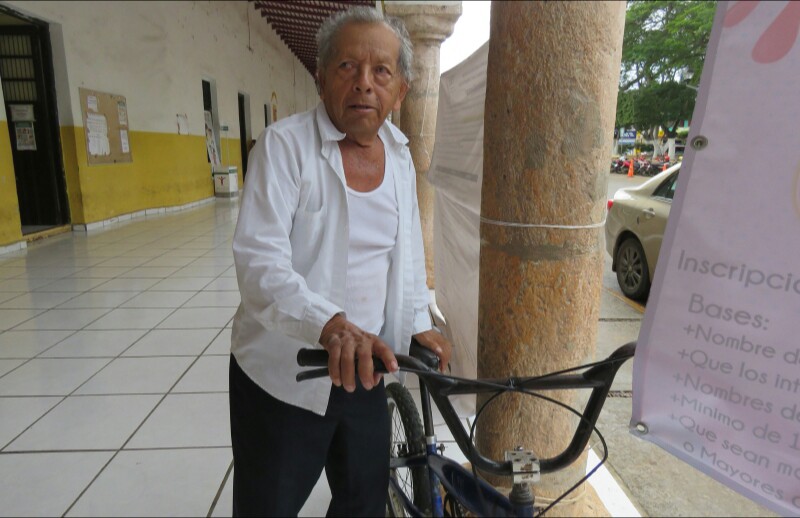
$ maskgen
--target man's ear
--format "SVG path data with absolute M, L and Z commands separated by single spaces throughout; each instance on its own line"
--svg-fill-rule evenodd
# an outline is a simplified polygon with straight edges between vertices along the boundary
M 319 70 L 317 70 L 314 76 L 315 80 L 315 84 L 318 96 L 322 97 L 323 83 L 323 82 L 319 73 Z
M 396 111 L 400 110 L 401 104 L 409 90 L 409 84 L 404 80 L 401 85 L 399 93 L 397 98 L 393 106 L 392 111 Z

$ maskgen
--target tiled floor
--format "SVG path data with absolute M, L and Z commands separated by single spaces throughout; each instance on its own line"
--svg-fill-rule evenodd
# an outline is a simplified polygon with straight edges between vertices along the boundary
M 231 240 L 239 207 L 236 201 L 221 200 L 199 208 L 126 223 L 97 233 L 60 235 L 31 244 L 26 250 L 0 256 L 0 516 L 201 516 L 231 516 L 231 460 L 228 414 L 227 377 L 231 319 L 240 300 L 231 255 Z M 330 493 L 323 475 L 301 515 L 312 516 L 325 514 Z M 459 457 L 454 444 L 446 452 Z

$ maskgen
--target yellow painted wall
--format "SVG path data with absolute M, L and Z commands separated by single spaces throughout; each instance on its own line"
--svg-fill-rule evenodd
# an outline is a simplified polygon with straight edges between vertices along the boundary
M 129 138 L 133 161 L 129 163 L 106 165 L 88 165 L 85 135 L 83 127 L 62 128 L 62 133 L 72 133 L 62 140 L 67 181 L 73 224 L 90 223 L 104 220 L 120 215 L 139 211 L 143 209 L 183 205 L 213 196 L 213 185 L 210 166 L 207 161 L 204 137 L 150 132 L 130 131 Z M 236 153 L 231 141 L 231 155 L 237 157 L 241 153 Z M 70 141 L 75 143 L 71 146 L 66 143 Z
M 213 183 L 206 153 L 204 137 L 200 136 L 131 131 L 129 135 L 133 162 L 125 164 L 90 166 L 87 162 L 86 141 L 83 127 L 61 127 L 62 152 L 72 224 L 87 224 L 150 208 L 177 206 L 213 196 Z M 7 121 L 0 121 L 0 247 L 23 240 L 15 182 L 10 139 Z M 243 187 L 240 144 L 238 138 L 223 139 L 221 141 L 223 164 L 238 167 L 239 188 Z
M 0 246 L 16 243 L 22 240 L 21 225 L 14 170 L 9 130 L 7 121 L 3 120 L 0 124 Z

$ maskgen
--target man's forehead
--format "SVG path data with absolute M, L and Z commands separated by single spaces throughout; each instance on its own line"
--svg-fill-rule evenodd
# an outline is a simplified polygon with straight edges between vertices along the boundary
M 342 26 L 337 34 L 335 38 L 335 50 L 338 52 L 344 52 L 356 50 L 361 46 L 368 43 L 372 51 L 382 51 L 395 57 L 399 56 L 400 46 L 400 41 L 395 32 L 384 22 L 366 22 L 352 21 Z M 376 33 L 381 33 L 382 46 L 378 47 L 374 46 L 374 37 Z

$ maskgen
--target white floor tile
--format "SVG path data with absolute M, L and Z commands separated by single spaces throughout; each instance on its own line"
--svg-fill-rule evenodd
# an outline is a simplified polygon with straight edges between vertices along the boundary
M 111 311 L 88 327 L 88 329 L 149 329 L 154 327 L 160 322 L 164 320 L 173 310 L 169 308 L 119 308 Z
M 196 259 L 202 256 L 206 253 L 205 250 L 199 249 L 191 249 L 182 247 L 180 248 L 176 248 L 165 253 L 164 253 L 162 257 L 179 257 Z
M 9 279 L 14 278 L 25 273 L 28 269 L 23 266 L 14 266 L 10 265 L 8 261 L 7 261 L 0 264 L 0 279 Z
M 126 308 L 176 308 L 181 306 L 189 300 L 193 296 L 193 292 L 183 291 L 146 291 L 137 295 L 120 306 Z
M 184 277 L 178 278 L 173 277 L 163 280 L 152 286 L 151 291 L 190 291 L 195 292 L 201 290 L 215 279 L 211 277 L 194 278 Z
M 10 331 L 0 334 L 0 358 L 32 358 L 51 347 L 74 332 L 65 330 L 63 331 Z
M 229 357 L 223 356 L 204 356 L 199 358 L 179 382 L 173 390 L 172 393 L 215 391 L 220 391 L 227 392 L 229 387 L 228 380 Z
M 58 309 L 73 309 L 96 308 L 114 308 L 135 296 L 139 292 L 127 292 L 122 291 L 118 292 L 88 292 L 75 296 L 75 293 L 69 293 L 74 297 L 58 306 Z
M 104 267 L 110 266 L 125 267 L 131 268 L 140 266 L 148 260 L 143 258 L 137 257 L 124 256 L 120 257 L 116 257 L 102 262 L 98 265 Z
M 219 265 L 195 266 L 193 263 L 180 269 L 172 275 L 176 278 L 189 277 L 216 277 L 225 271 L 229 267 L 226 265 Z
M 0 292 L 0 303 L 4 303 L 9 300 L 19 297 L 22 294 L 19 292 Z M 2 270 L 2 266 L 0 266 L 0 270 Z M 8 309 L 12 309 L 14 308 L 10 308 Z
M 123 356 L 167 356 L 171 355 L 188 356 L 196 356 L 202 353 L 217 334 L 217 329 L 188 329 L 186 330 L 152 330 L 132 347 L 126 351 Z
M 238 284 L 236 278 L 224 277 L 220 277 L 207 285 L 203 290 L 234 291 L 239 291 Z
M 109 359 L 33 359 L 15 370 L 0 378 L 0 396 L 65 396 L 69 394 L 108 363 Z
M 211 518 L 230 518 L 232 515 L 232 507 L 233 469 L 227 479 L 213 510 L 211 514 Z M 325 513 L 317 515 L 322 517 Z
M 225 326 L 235 312 L 235 308 L 182 308 L 177 310 L 157 326 L 159 328 L 178 329 L 215 328 L 219 329 Z
M 66 292 L 27 292 L 0 304 L 0 309 L 50 309 L 63 303 L 74 297 L 77 294 Z
M 201 291 L 192 297 L 183 307 L 238 307 L 241 301 L 240 293 L 237 291 Z
M 112 279 L 92 289 L 92 291 L 137 291 L 141 292 L 146 290 L 158 282 L 160 282 L 156 279 L 126 278 L 115 278 L 117 279 Z
M 1 377 L 15 368 L 22 364 L 26 360 L 22 359 L 0 359 L 0 377 Z
M 159 358 L 120 358 L 116 359 L 79 389 L 75 394 L 141 394 L 166 393 L 186 370 L 189 366 L 193 359 L 188 357 L 161 357 Z M 0 378 L 0 387 L 2 382 L 3 378 Z
M 2 418 L 0 422 L 0 448 L 2 448 L 60 401 L 62 397 L 1 397 L 0 402 L 0 414 Z M 0 505 L 0 514 L 4 514 L 4 509 Z
M 230 429 L 227 393 L 216 393 L 212 394 L 170 394 L 160 404 L 126 446 L 126 449 L 139 448 L 204 447 L 230 445 Z
M 28 320 L 44 312 L 44 310 L 24 309 L 0 309 L 0 331 L 12 328 L 27 320 Z
M 232 455 L 228 447 L 198 450 L 123 451 L 118 454 L 72 509 L 67 516 L 206 516 L 231 461 Z
M 116 357 L 137 340 L 145 334 L 146 330 L 82 330 L 70 336 L 42 354 L 41 357 Z
M 227 268 L 231 267 L 234 263 L 233 261 L 232 252 L 226 257 L 202 257 L 197 259 L 191 263 L 191 266 L 223 266 Z
M 80 270 L 70 277 L 79 278 L 88 278 L 111 279 L 115 278 L 132 269 L 131 267 L 125 266 L 113 266 L 99 265 Z
M 162 395 L 118 395 L 116 396 L 78 396 L 68 397 L 8 446 L 4 451 L 119 449 L 143 421 L 160 400 Z
M 163 279 L 178 271 L 179 267 L 167 267 L 145 266 L 141 267 L 135 268 L 120 275 L 120 278 L 152 278 Z
M 30 278 L 53 279 L 57 279 L 69 277 L 86 268 L 86 266 L 65 266 L 60 266 L 32 267 L 27 268 L 24 272 L 14 278 Z
M 144 263 L 144 266 L 151 267 L 182 267 L 187 265 L 191 263 L 194 259 L 190 257 L 163 257 L 158 257 L 148 261 L 149 262 Z
M 52 279 L 33 278 L 25 279 L 17 278 L 19 279 L 8 279 L 0 281 L 0 292 L 27 292 L 35 289 L 52 282 Z
M 71 292 L 82 292 L 87 291 L 108 281 L 107 279 L 79 278 L 70 277 L 53 281 L 33 291 L 39 291 L 56 292 L 60 291 Z
M 324 468 L 322 473 L 305 504 L 298 514 L 298 517 L 306 517 L 325 516 L 329 506 L 331 498 L 331 494 Z
M 66 330 L 71 329 L 76 330 L 84 327 L 101 317 L 109 311 L 106 307 L 102 309 L 51 309 L 29 320 L 15 328 L 17 330 Z
M 112 452 L 91 452 L 69 453 L 59 453 L 0 454 L 0 502 L 2 502 L 2 514 L 6 516 L 61 516 L 109 460 L 112 456 Z
M 231 343 L 231 328 L 224 328 L 214 340 L 209 347 L 204 353 L 204 355 L 223 355 L 227 356 L 230 355 Z

